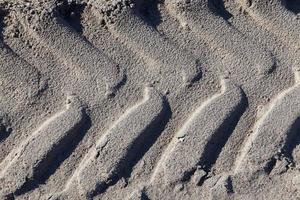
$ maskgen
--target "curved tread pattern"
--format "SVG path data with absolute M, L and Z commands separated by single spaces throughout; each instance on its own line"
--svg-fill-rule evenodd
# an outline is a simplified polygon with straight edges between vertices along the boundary
M 183 26 L 188 26 L 194 34 L 202 40 L 203 40 L 214 49 L 220 52 L 225 59 L 228 54 L 230 56 L 231 60 L 235 62 L 234 66 L 239 66 L 241 75 L 245 71 L 243 67 L 249 66 L 253 67 L 256 73 L 263 74 L 271 72 L 274 67 L 274 60 L 271 54 L 264 49 L 262 49 L 252 41 L 242 35 L 220 17 L 214 14 L 208 7 L 208 0 L 193 0 L 189 1 L 181 0 L 167 0 L 166 5 L 170 13 L 178 19 Z
M 226 141 L 231 133 L 226 133 L 226 131 L 230 131 L 223 126 L 228 123 L 235 124 L 245 109 L 246 101 L 242 89 L 232 83 L 228 80 L 222 80 L 223 90 L 221 94 L 217 94 L 202 104 L 189 118 L 178 132 L 175 139 L 168 149 L 160 162 L 160 164 L 156 169 L 163 168 L 164 170 L 164 174 L 166 182 L 172 184 L 190 179 L 197 169 L 204 170 L 207 172 L 213 163 L 205 163 L 216 150 L 213 144 L 216 141 Z M 158 170 L 153 175 L 153 180 L 156 178 Z M 208 123 L 213 121 L 215 123 Z
M 183 82 L 189 84 L 201 78 L 201 69 L 199 61 L 187 52 L 180 49 L 165 39 L 152 27 L 148 25 L 139 17 L 135 13 L 135 3 L 122 5 L 122 9 L 113 20 L 107 19 L 109 17 L 105 17 L 105 12 L 110 9 L 110 4 L 114 4 L 114 2 L 99 3 L 98 1 L 92 1 L 91 3 L 94 8 L 95 15 L 102 19 L 106 20 L 107 26 L 112 33 L 117 37 L 121 39 L 134 51 L 141 55 L 149 65 L 153 67 L 152 71 L 156 72 L 157 70 L 167 74 L 174 74 L 175 69 L 182 76 Z M 109 4 L 105 6 L 102 4 Z
M 117 64 L 112 61 L 98 49 L 96 48 L 90 43 L 73 30 L 67 24 L 63 19 L 58 16 L 51 16 L 55 14 L 44 13 L 39 18 L 37 24 L 39 25 L 36 27 L 31 27 L 30 32 L 40 41 L 55 55 L 63 61 L 67 60 L 66 61 L 65 65 L 73 67 L 81 73 L 82 73 L 91 79 L 92 82 L 104 82 L 106 87 L 107 94 L 113 93 L 122 85 L 125 78 L 124 72 Z M 97 71 L 93 71 L 87 66 L 97 66 Z
M 298 73 L 300 72 L 296 72 L 296 84 L 292 87 L 283 92 L 276 97 L 270 104 L 267 111 L 260 118 L 255 125 L 253 129 L 253 133 L 250 135 L 241 151 L 241 155 L 237 158 L 235 169 L 235 173 L 246 171 L 251 171 L 255 172 L 260 171 L 270 170 L 268 165 L 275 161 L 275 156 L 281 153 L 284 153 L 284 148 L 287 142 L 289 142 L 288 138 L 290 137 L 292 127 L 297 123 L 300 117 L 300 105 L 299 101 L 300 95 L 300 87 Z M 289 113 L 285 115 L 282 113 Z
M 300 180 L 297 176 L 300 159 L 300 138 L 297 132 L 300 127 L 300 100 L 299 72 L 295 72 L 296 78 L 294 85 L 290 70 L 291 66 L 298 65 L 297 58 L 299 42 L 297 7 L 293 8 L 294 14 L 283 5 L 290 0 L 240 0 L 236 2 L 213 0 L 152 0 L 148 1 L 130 0 L 53 0 L 20 2 L 7 0 L 0 0 L 0 30 L 5 37 L 0 41 L 0 115 L 0 138 L 3 152 L 12 151 L 5 157 L 1 155 L 0 172 L 0 199 L 125 199 L 227 199 L 238 198 L 257 189 L 261 192 L 257 198 L 264 198 L 278 189 L 291 195 L 296 195 Z M 30 128 L 37 114 L 55 108 L 64 90 L 80 93 L 85 105 L 89 105 L 88 111 L 77 97 L 71 95 L 65 108 L 48 119 L 22 141 L 14 141 L 21 138 L 19 134 Z M 153 85 L 144 87 L 144 98 L 121 114 L 120 118 L 113 123 L 109 120 L 139 97 L 135 95 L 142 85 L 149 82 Z M 109 127 L 94 144 L 95 133 L 105 124 Z M 221 81 L 222 89 L 217 93 L 219 83 L 215 81 L 219 73 L 226 78 Z M 90 135 L 82 140 L 92 121 L 94 125 Z M 56 67 L 53 58 L 59 60 L 66 68 Z M 44 64 L 45 60 L 51 62 L 51 70 Z M 202 101 L 200 107 L 193 108 L 196 101 Z M 73 172 L 67 180 L 61 176 Z M 270 102 L 261 110 L 260 104 Z M 49 79 L 49 85 L 40 82 Z M 249 126 L 253 127 L 246 136 Z M 108 98 L 103 98 L 105 91 Z M 20 72 L 25 75 L 17 77 Z M 255 33 L 257 38 L 251 39 Z M 188 118 L 181 124 L 184 117 Z M 252 16 L 254 23 L 250 22 Z
M 119 180 L 124 172 L 125 168 L 130 166 L 133 161 L 134 157 L 141 149 L 144 144 L 144 138 L 148 136 L 145 134 L 155 134 L 150 130 L 155 126 L 159 125 L 161 118 L 165 113 L 165 100 L 154 88 L 146 87 L 144 100 L 133 107 L 126 111 L 98 141 L 95 147 L 91 148 L 85 159 L 83 160 L 74 174 L 67 184 L 65 189 L 59 194 L 50 195 L 52 199 L 64 199 L 64 197 L 68 195 L 68 190 L 72 189 L 72 185 L 76 182 L 82 199 L 90 199 L 106 190 L 110 185 Z
M 83 125 L 86 117 L 84 111 L 77 97 L 69 96 L 67 104 L 65 109 L 46 120 L 45 122 L 24 141 L 6 157 L 0 165 L 1 172 L 0 173 L 1 186 L 5 186 L 0 191 L 2 198 L 14 196 L 22 193 L 22 190 L 26 190 L 26 184 L 32 181 L 37 181 L 45 175 L 44 173 L 51 165 L 51 163 L 55 162 L 56 157 L 62 153 L 66 147 L 68 142 L 78 135 L 78 132 Z

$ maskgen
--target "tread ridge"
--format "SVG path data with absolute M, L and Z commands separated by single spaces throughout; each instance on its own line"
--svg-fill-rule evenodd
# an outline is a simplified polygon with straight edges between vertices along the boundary
M 97 142 L 95 147 L 92 147 L 75 172 L 66 185 L 65 189 L 59 193 L 48 195 L 53 199 L 64 199 L 75 184 L 77 185 L 78 191 L 82 199 L 90 199 L 106 190 L 109 187 L 117 182 L 123 175 L 125 168 L 131 165 L 135 156 L 142 148 L 146 140 L 147 134 L 155 134 L 153 128 L 159 125 L 163 116 L 166 114 L 166 103 L 164 99 L 154 88 L 146 87 L 144 97 L 144 99 L 128 110 L 115 122 Z
M 128 6 L 124 6 L 123 11 L 116 16 L 113 22 L 109 22 L 109 18 L 106 24 L 111 33 L 124 42 L 129 48 L 137 53 L 154 69 L 151 70 L 157 73 L 157 70 L 163 73 L 174 74 L 175 70 L 182 78 L 183 82 L 189 84 L 200 79 L 201 77 L 201 67 L 198 59 L 189 54 L 185 51 L 180 49 L 164 38 L 160 34 L 156 29 L 146 24 L 135 12 L 135 4 Z M 101 11 L 103 9 L 103 5 L 99 5 L 100 2 L 92 1 L 92 5 L 94 8 L 95 15 L 99 17 L 100 19 L 105 17 Z M 143 36 L 139 35 L 142 31 Z
M 51 16 L 55 14 L 45 13 L 34 23 L 38 24 L 38 27 L 27 26 L 30 28 L 29 32 L 37 39 L 43 44 L 56 56 L 63 61 L 67 60 L 66 61 L 66 65 L 74 68 L 88 77 L 93 77 L 89 79 L 93 82 L 98 81 L 105 81 L 106 90 L 108 94 L 113 93 L 123 84 L 125 77 L 124 71 L 121 70 L 118 65 L 108 58 L 103 52 L 96 48 L 89 42 L 73 30 L 68 26 L 67 22 L 57 15 Z M 97 71 L 93 71 L 87 66 L 92 66 L 94 65 L 98 66 Z M 28 24 L 28 21 L 23 23 Z
M 295 72 L 296 81 L 295 85 L 287 89 L 274 98 L 270 104 L 267 110 L 260 118 L 256 123 L 253 129 L 253 132 L 246 141 L 242 148 L 240 156 L 236 160 L 234 171 L 236 173 L 244 171 L 261 171 L 265 170 L 267 166 L 270 161 L 274 162 L 275 157 L 282 151 L 286 145 L 286 142 L 290 141 L 292 127 L 297 123 L 300 116 L 300 106 L 299 101 L 300 95 L 299 72 Z M 288 116 L 280 117 L 283 113 L 287 113 L 285 112 L 289 112 Z
M 216 140 L 215 136 L 225 142 L 233 130 L 229 130 L 229 133 L 222 133 L 221 129 L 224 125 L 225 121 L 231 120 L 233 124 L 238 123 L 233 121 L 238 120 L 244 111 L 247 103 L 242 90 L 228 80 L 223 80 L 222 83 L 223 88 L 221 93 L 215 95 L 205 102 L 194 112 L 177 133 L 173 141 L 165 152 L 155 170 L 152 177 L 152 181 L 159 177 L 159 171 L 163 169 L 166 182 L 172 184 L 174 184 L 191 178 L 197 167 L 207 164 L 212 165 L 215 161 L 211 159 L 211 163 L 205 163 L 205 159 L 210 153 L 214 151 L 210 146 L 210 143 Z M 212 120 L 216 122 L 210 126 L 208 122 Z M 206 166 L 208 170 L 212 166 Z
M 55 157 L 63 153 L 67 140 L 71 141 L 78 136 L 78 132 L 82 127 L 86 117 L 83 109 L 77 97 L 69 96 L 67 103 L 66 108 L 52 116 L 43 123 L 24 141 L 5 158 L 0 165 L 1 170 L 0 174 L 1 184 L 5 185 L 5 188 L 1 188 L 0 193 L 3 197 L 7 197 L 21 194 L 26 184 L 31 181 L 36 181 L 46 175 L 43 173 L 52 165 L 50 164 L 55 162 Z
M 167 0 L 166 5 L 170 14 L 176 18 L 184 26 L 188 26 L 195 35 L 206 42 L 210 47 L 216 51 L 221 51 L 220 54 L 224 54 L 220 57 L 225 58 L 229 56 L 231 60 L 236 63 L 229 67 L 237 66 L 241 67 L 241 74 L 244 72 L 243 67 L 250 66 L 254 68 L 258 74 L 267 74 L 274 70 L 275 62 L 271 53 L 266 50 L 259 47 L 256 43 L 242 35 L 229 24 L 220 17 L 215 15 L 208 7 L 208 0 L 192 0 L 188 3 L 184 0 Z M 243 56 L 247 53 L 247 57 Z

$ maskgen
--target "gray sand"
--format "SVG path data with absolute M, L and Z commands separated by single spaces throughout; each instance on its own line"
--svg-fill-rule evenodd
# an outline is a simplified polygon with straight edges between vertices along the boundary
M 296 0 L 72 0 L 0 0 L 0 199 L 61 200 L 103 199 L 122 200 L 200 200 L 255 200 L 260 199 L 283 200 L 300 199 L 300 3 Z

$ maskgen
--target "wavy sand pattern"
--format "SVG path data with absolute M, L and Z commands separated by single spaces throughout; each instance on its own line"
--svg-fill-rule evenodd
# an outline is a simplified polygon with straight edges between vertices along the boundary
M 299 45 L 300 41 L 300 2 L 293 0 L 62 0 L 0 0 L 0 199 L 15 200 L 31 199 L 65 200 L 100 199 L 159 200 L 208 199 L 215 200 L 258 199 L 287 200 L 300 198 L 300 87 L 299 83 L 300 59 Z

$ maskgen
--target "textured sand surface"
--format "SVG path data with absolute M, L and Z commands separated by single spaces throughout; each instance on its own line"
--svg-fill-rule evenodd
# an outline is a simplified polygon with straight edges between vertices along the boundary
M 277 200 L 289 200 L 300 199 L 300 0 L 0 0 L 0 199 L 15 200 L 64 200 L 105 199 L 118 200 L 254 200 L 266 199 Z

